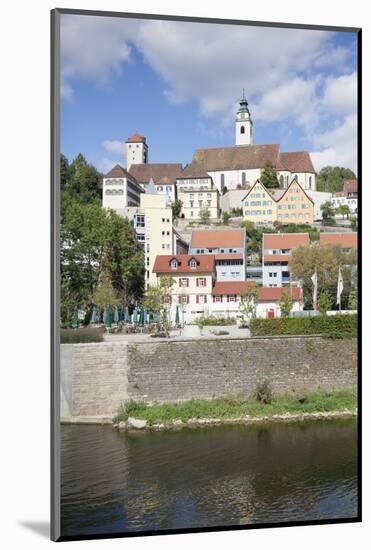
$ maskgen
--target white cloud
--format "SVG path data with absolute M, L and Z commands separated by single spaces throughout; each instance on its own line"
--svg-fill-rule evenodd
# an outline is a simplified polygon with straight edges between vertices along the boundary
M 336 128 L 330 131 L 322 133 L 314 138 L 315 151 L 311 153 L 315 168 L 318 172 L 323 167 L 327 165 L 331 165 L 347 167 L 357 172 L 357 117 L 355 113 L 347 116 L 343 122 L 339 124 Z
M 116 164 L 124 165 L 122 159 L 118 160 L 114 160 L 110 158 L 106 157 L 101 158 L 96 161 L 95 162 L 95 166 L 96 164 L 98 170 L 104 174 L 108 173 Z
M 105 140 L 102 144 L 105 150 L 109 152 L 116 153 L 123 155 L 124 155 L 124 144 L 122 141 L 116 140 Z
M 343 75 L 336 78 L 331 76 L 326 79 L 324 89 L 322 104 L 323 109 L 331 112 L 337 115 L 346 115 L 356 111 L 357 105 L 357 75 L 355 71 L 354 73 L 347 75 Z

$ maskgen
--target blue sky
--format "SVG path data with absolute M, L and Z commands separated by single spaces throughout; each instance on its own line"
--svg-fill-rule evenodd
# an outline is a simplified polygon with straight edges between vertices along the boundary
M 129 135 L 137 131 L 147 137 L 150 162 L 190 162 L 195 148 L 234 145 L 234 118 L 243 86 L 247 96 L 254 125 L 254 143 L 280 143 L 282 151 L 303 150 L 311 151 L 316 170 L 327 164 L 347 166 L 356 171 L 356 33 L 315 31 L 160 21 L 64 15 L 62 19 L 61 46 L 62 98 L 61 105 L 62 151 L 71 161 L 80 151 L 104 173 L 117 161 L 124 166 L 123 144 Z

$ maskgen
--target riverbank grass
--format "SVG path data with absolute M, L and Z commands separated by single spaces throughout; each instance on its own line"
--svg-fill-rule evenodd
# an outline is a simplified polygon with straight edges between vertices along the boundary
M 113 419 L 114 423 L 125 421 L 130 417 L 146 420 L 149 425 L 161 423 L 165 424 L 175 420 L 181 420 L 185 422 L 192 419 L 206 419 L 210 418 L 227 419 L 239 418 L 248 415 L 254 417 L 279 415 L 288 413 L 294 415 L 306 413 L 329 412 L 335 411 L 339 412 L 347 410 L 353 412 L 357 407 L 357 396 L 356 387 L 351 387 L 329 392 L 318 391 L 299 396 L 292 395 L 282 396 L 273 396 L 271 402 L 267 404 L 260 403 L 256 399 L 244 396 L 227 396 L 209 400 L 201 399 L 194 399 L 178 403 L 159 403 L 149 404 L 139 401 L 130 400 L 123 404 L 117 415 Z

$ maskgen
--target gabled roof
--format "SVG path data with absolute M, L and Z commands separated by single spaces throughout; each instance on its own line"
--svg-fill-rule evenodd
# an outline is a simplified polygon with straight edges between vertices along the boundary
M 278 204 L 284 197 L 291 187 L 291 186 L 296 185 L 297 185 L 309 200 L 314 204 L 314 202 L 312 198 L 308 195 L 304 189 L 297 180 L 296 177 L 294 177 L 291 182 L 288 186 L 284 191 L 282 195 L 277 199 L 275 199 Z
M 200 178 L 210 178 L 210 176 L 199 162 L 195 161 L 192 161 L 191 163 L 186 166 L 180 175 L 177 179 Z
M 154 273 L 173 273 L 174 275 L 184 273 L 213 273 L 215 268 L 215 260 L 214 255 L 203 255 L 158 255 L 155 260 L 153 270 Z M 197 263 L 197 268 L 192 268 L 188 265 L 193 258 Z M 171 263 L 175 258 L 178 263 L 177 269 L 172 269 Z
M 205 230 L 194 230 L 192 231 L 190 248 L 239 248 L 244 247 L 245 241 L 245 233 L 244 229 L 239 229 L 217 230 L 207 229 Z
M 246 194 L 242 197 L 241 202 L 245 200 L 250 193 L 252 192 L 255 187 L 255 186 L 259 184 L 270 197 L 276 202 L 276 199 L 272 193 L 273 190 L 271 189 L 266 188 L 260 181 L 259 179 L 255 181 L 255 182 L 246 192 Z M 279 189 L 276 190 L 279 191 Z
M 356 232 L 333 233 L 327 232 L 320 232 L 320 245 L 339 245 L 343 248 L 350 248 L 357 249 L 358 236 Z
M 223 147 L 203 149 L 198 149 L 194 152 L 192 164 L 195 162 L 201 165 L 206 172 L 214 171 L 244 169 L 263 168 L 269 161 L 275 168 L 279 158 L 279 144 L 263 144 L 261 145 L 250 145 L 227 147 Z
M 283 168 L 284 169 L 291 172 L 311 172 L 315 173 L 310 154 L 306 151 L 298 151 L 296 152 L 284 152 L 280 154 L 280 158 Z
M 128 178 L 132 181 L 136 182 L 137 184 L 136 178 L 130 173 L 126 171 L 123 167 L 118 164 L 117 164 L 103 177 L 106 178 L 121 178 L 123 177 Z
M 146 138 L 138 133 L 136 133 L 134 134 L 128 138 L 126 142 L 129 143 L 129 142 L 133 143 L 144 142 L 144 143 L 146 142 Z
M 159 184 L 163 178 L 167 177 L 169 179 L 169 183 L 175 183 L 182 170 L 182 164 L 178 163 L 143 163 L 139 164 L 132 164 L 130 168 L 130 172 L 136 179 L 140 183 L 145 184 L 149 182 L 152 177 L 155 184 Z
M 292 249 L 300 245 L 310 245 L 309 233 L 263 233 L 263 249 Z

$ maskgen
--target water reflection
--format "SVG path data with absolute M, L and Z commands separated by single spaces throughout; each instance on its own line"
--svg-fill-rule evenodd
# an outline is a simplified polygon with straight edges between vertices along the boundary
M 240 426 L 152 433 L 120 433 L 104 426 L 62 426 L 62 535 L 70 535 L 145 530 L 169 529 L 288 521 L 353 517 L 357 516 L 357 487 L 356 426 L 354 420 L 298 424 L 245 427 Z

